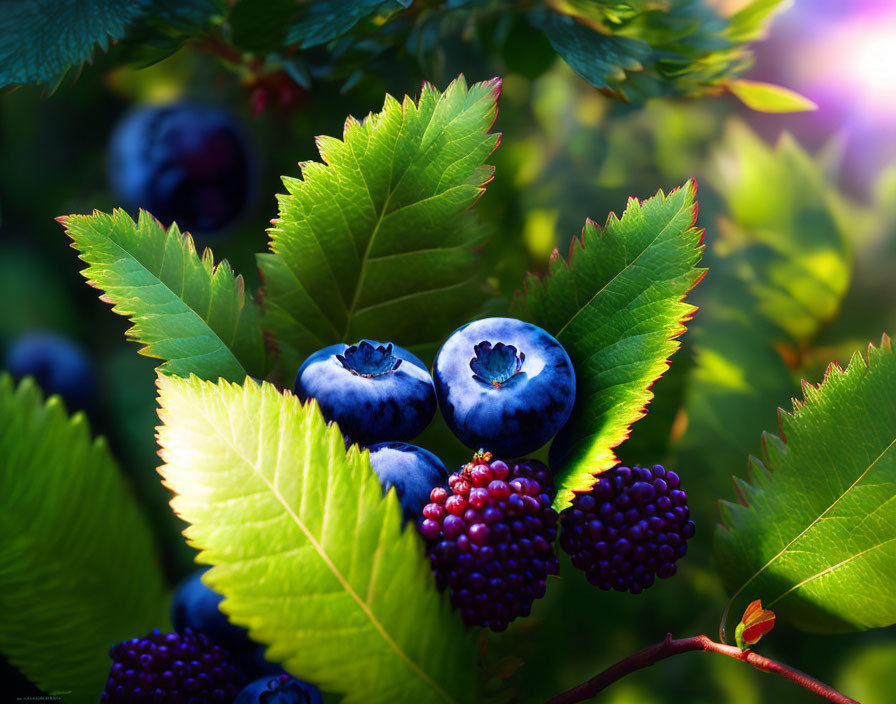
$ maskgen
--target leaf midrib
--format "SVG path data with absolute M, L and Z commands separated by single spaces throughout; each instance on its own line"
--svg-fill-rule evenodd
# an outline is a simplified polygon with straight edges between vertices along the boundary
M 361 293 L 368 263 L 368 256 L 378 232 L 388 210 L 388 206 L 410 168 L 426 155 L 436 140 L 433 140 L 424 150 L 416 153 L 399 175 L 397 181 L 393 185 L 395 150 L 394 145 L 390 152 L 390 170 L 388 182 L 390 186 L 373 231 L 368 239 L 361 261 L 361 267 L 350 306 L 346 312 L 346 322 L 342 337 L 342 341 L 346 341 Z M 374 200 L 359 160 L 355 152 L 354 145 L 346 138 L 345 143 L 350 149 L 362 179 L 371 202 L 375 206 Z M 438 105 L 444 100 L 444 93 L 439 96 L 434 106 L 421 135 L 421 139 L 426 135 L 437 112 Z M 443 132 L 463 114 L 467 107 L 466 102 L 463 107 L 443 126 Z M 401 105 L 402 119 L 398 132 L 400 139 L 407 115 L 404 105 Z M 377 125 L 373 125 L 371 131 L 375 133 Z M 418 203 L 423 201 L 414 201 Z
M 380 622 L 367 604 L 357 593 L 326 552 L 323 545 L 317 540 L 308 527 L 273 484 L 266 478 L 257 465 L 243 454 L 236 442 L 222 434 L 218 424 L 197 408 L 197 410 L 220 438 L 262 481 L 306 538 L 324 563 L 346 592 L 352 598 L 387 644 L 399 658 L 424 682 L 444 700 L 452 704 L 456 704 L 455 700 L 446 692 L 399 646 Z M 258 415 L 263 419 L 266 397 L 262 396 Z M 274 471 L 275 479 L 280 468 L 280 455 L 278 451 L 277 464 Z M 233 425 L 232 416 L 227 414 L 231 431 L 236 434 L 236 429 Z M 278 438 L 282 438 L 283 433 L 278 433 Z M 278 420 L 281 415 L 278 411 Z
M 245 368 L 228 345 L 223 340 L 220 336 L 196 310 L 191 306 L 168 284 L 160 278 L 160 274 L 155 273 L 126 248 L 109 236 L 97 233 L 101 237 L 105 239 L 126 256 L 121 258 L 129 258 L 154 279 L 166 290 L 210 332 L 212 337 L 217 340 L 244 375 L 248 373 Z M 185 255 L 180 243 L 176 243 L 183 260 L 183 290 L 185 290 L 186 272 L 186 266 Z M 244 306 L 238 311 L 234 320 L 234 329 L 238 329 L 238 323 L 243 313 Z M 138 318 L 132 318 L 134 328 L 143 329 Z M 209 294 L 209 304 L 211 308 L 212 294 L 210 289 Z M 187 359 L 204 355 L 190 355 Z M 170 236 L 170 232 L 165 232 L 166 239 Z M 163 251 L 163 258 L 167 250 L 167 246 Z M 122 303 L 120 298 L 116 305 Z M 111 290 L 107 288 L 107 292 Z
M 896 436 L 862 472 L 850 486 L 841 494 L 822 512 L 797 535 L 788 542 L 781 550 L 750 576 L 738 590 L 731 597 L 725 609 L 722 623 L 724 625 L 730 607 L 738 596 L 756 579 L 767 569 L 780 558 L 799 540 L 810 531 L 845 497 L 856 487 L 879 461 L 896 445 Z M 787 592 L 775 598 L 773 604 L 792 591 L 815 578 L 849 561 L 847 560 L 842 563 L 826 569 L 792 588 Z
M 577 310 L 555 335 L 559 339 L 563 333 L 584 310 L 591 306 L 592 302 L 599 296 L 621 276 L 628 271 L 635 265 L 645 252 L 649 250 L 666 231 L 672 224 L 681 212 L 689 206 L 687 198 L 665 224 L 652 240 L 638 253 L 636 257 L 629 262 L 584 303 Z M 569 266 L 571 270 L 573 267 L 572 257 L 570 257 Z M 689 226 L 685 231 L 690 230 Z

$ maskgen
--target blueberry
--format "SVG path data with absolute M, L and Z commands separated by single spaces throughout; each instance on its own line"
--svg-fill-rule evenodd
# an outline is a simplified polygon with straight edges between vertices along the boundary
M 448 473 L 444 465 L 437 456 L 425 449 L 407 443 L 394 441 L 375 444 L 369 447 L 371 464 L 386 492 L 392 486 L 401 504 L 405 520 L 415 521 L 420 515 L 423 508 L 429 501 L 430 494 L 433 488 L 447 486 Z
M 215 106 L 192 103 L 176 103 L 164 106 L 140 107 L 126 114 L 113 132 L 108 153 L 108 172 L 112 188 L 130 208 L 145 208 L 168 227 L 174 221 L 184 230 L 194 233 L 212 233 L 230 225 L 245 211 L 250 199 L 253 169 L 247 140 L 242 130 L 229 113 Z
M 549 441 L 568 420 L 575 398 L 575 376 L 570 359 L 558 341 L 541 328 L 512 318 L 486 318 L 462 326 L 450 336 L 437 354 L 433 373 L 438 400 L 447 424 L 458 438 L 472 449 L 483 448 L 501 456 L 514 457 L 529 453 Z
M 303 401 L 311 397 L 316 399 L 326 420 L 337 422 L 340 428 L 352 441 L 365 445 L 392 440 L 410 440 L 421 432 L 433 418 L 436 408 L 436 398 L 431 376 L 423 363 L 411 353 L 390 343 L 385 344 L 369 340 L 363 340 L 356 345 L 336 344 L 315 352 L 304 361 L 296 377 L 294 391 Z
M 96 394 L 96 375 L 92 364 L 85 352 L 79 345 L 62 336 L 47 332 L 34 332 L 22 336 L 13 345 L 7 355 L 5 365 L 16 381 L 25 376 L 32 376 L 47 396 L 56 394 L 60 395 L 70 409 L 81 409 L 90 406 Z
M 263 677 L 252 682 L 243 689 L 237 696 L 232 704 L 323 704 L 322 696 L 317 687 L 286 675 L 274 677 Z
M 195 572 L 186 578 L 176 587 L 172 602 L 171 617 L 172 625 L 177 632 L 182 633 L 189 629 L 194 632 L 204 633 L 213 643 L 229 650 L 234 663 L 249 678 L 265 675 L 277 675 L 283 672 L 279 665 L 268 662 L 264 657 L 264 646 L 257 644 L 250 639 L 246 630 L 231 623 L 219 607 L 223 597 L 201 582 L 201 576 L 207 570 L 203 569 Z
M 177 632 L 183 632 L 187 628 L 203 633 L 217 644 L 233 652 L 240 650 L 247 650 L 253 645 L 245 629 L 231 623 L 218 606 L 224 597 L 201 582 L 201 576 L 207 570 L 203 569 L 195 572 L 186 578 L 176 587 L 172 602 L 171 617 L 172 625 Z

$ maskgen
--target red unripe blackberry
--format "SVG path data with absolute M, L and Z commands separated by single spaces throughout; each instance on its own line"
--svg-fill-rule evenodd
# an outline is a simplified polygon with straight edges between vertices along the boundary
M 509 463 L 499 460 L 492 461 L 490 453 L 478 453 L 473 460 L 449 478 L 450 492 L 440 487 L 432 491 L 430 504 L 424 507 L 420 531 L 427 543 L 427 551 L 439 588 L 448 589 L 452 603 L 459 611 L 466 625 L 484 625 L 496 631 L 503 630 L 515 617 L 528 615 L 533 601 L 544 595 L 547 575 L 557 573 L 558 561 L 552 545 L 556 537 L 558 516 L 551 506 L 552 480 L 547 467 L 537 460 L 523 459 Z
M 110 656 L 113 661 L 106 687 L 101 697 L 103 704 L 231 704 L 243 682 L 236 668 L 230 661 L 228 651 L 212 643 L 205 634 L 185 628 L 183 633 L 164 633 L 157 629 L 144 638 L 134 638 L 118 643 L 110 649 Z
M 695 534 L 695 523 L 690 519 L 686 493 L 679 488 L 680 482 L 678 475 L 655 464 L 651 469 L 620 466 L 601 474 L 589 492 L 575 495 L 571 506 L 561 512 L 560 546 L 571 556 L 573 565 L 584 571 L 590 583 L 604 590 L 628 591 L 636 595 L 653 584 L 656 577 L 667 578 L 677 573 L 676 561 L 687 553 L 687 541 Z

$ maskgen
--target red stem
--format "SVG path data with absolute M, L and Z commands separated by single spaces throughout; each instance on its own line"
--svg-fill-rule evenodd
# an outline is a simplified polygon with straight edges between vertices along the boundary
M 588 700 L 613 683 L 631 673 L 654 664 L 659 661 L 672 656 L 692 651 L 716 652 L 748 663 L 761 670 L 778 674 L 817 694 L 826 700 L 840 704 L 861 704 L 823 683 L 793 668 L 760 655 L 750 650 L 742 651 L 736 647 L 717 643 L 704 635 L 688 638 L 673 640 L 670 633 L 665 640 L 630 656 L 613 665 L 588 681 L 550 699 L 546 704 L 572 704 Z

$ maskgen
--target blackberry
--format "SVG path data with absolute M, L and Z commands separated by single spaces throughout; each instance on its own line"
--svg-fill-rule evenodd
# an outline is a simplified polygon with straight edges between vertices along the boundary
M 558 561 L 552 545 L 556 537 L 558 515 L 551 507 L 552 480 L 547 467 L 535 459 L 522 459 L 509 463 L 492 459 L 491 453 L 480 453 L 449 478 L 449 490 L 438 486 L 431 491 L 430 502 L 424 508 L 420 531 L 428 545 L 427 550 L 439 589 L 449 589 L 451 601 L 467 625 L 483 625 L 500 632 L 515 618 L 530 614 L 532 601 L 544 595 L 547 576 L 558 572 Z
M 117 643 L 109 652 L 113 662 L 101 703 L 112 704 L 231 704 L 242 684 L 236 668 L 231 664 L 228 651 L 212 643 L 206 635 L 185 627 L 183 633 L 164 633 L 157 629 L 144 638 L 134 638 Z
M 585 571 L 588 581 L 602 590 L 628 591 L 636 595 L 654 584 L 655 577 L 668 578 L 677 573 L 676 561 L 687 553 L 687 541 L 695 534 L 695 523 L 690 520 L 686 494 L 681 489 L 678 475 L 655 464 L 651 469 L 620 466 L 601 474 L 589 492 L 575 495 L 571 506 L 561 512 L 560 546 L 571 556 L 574 566 Z

